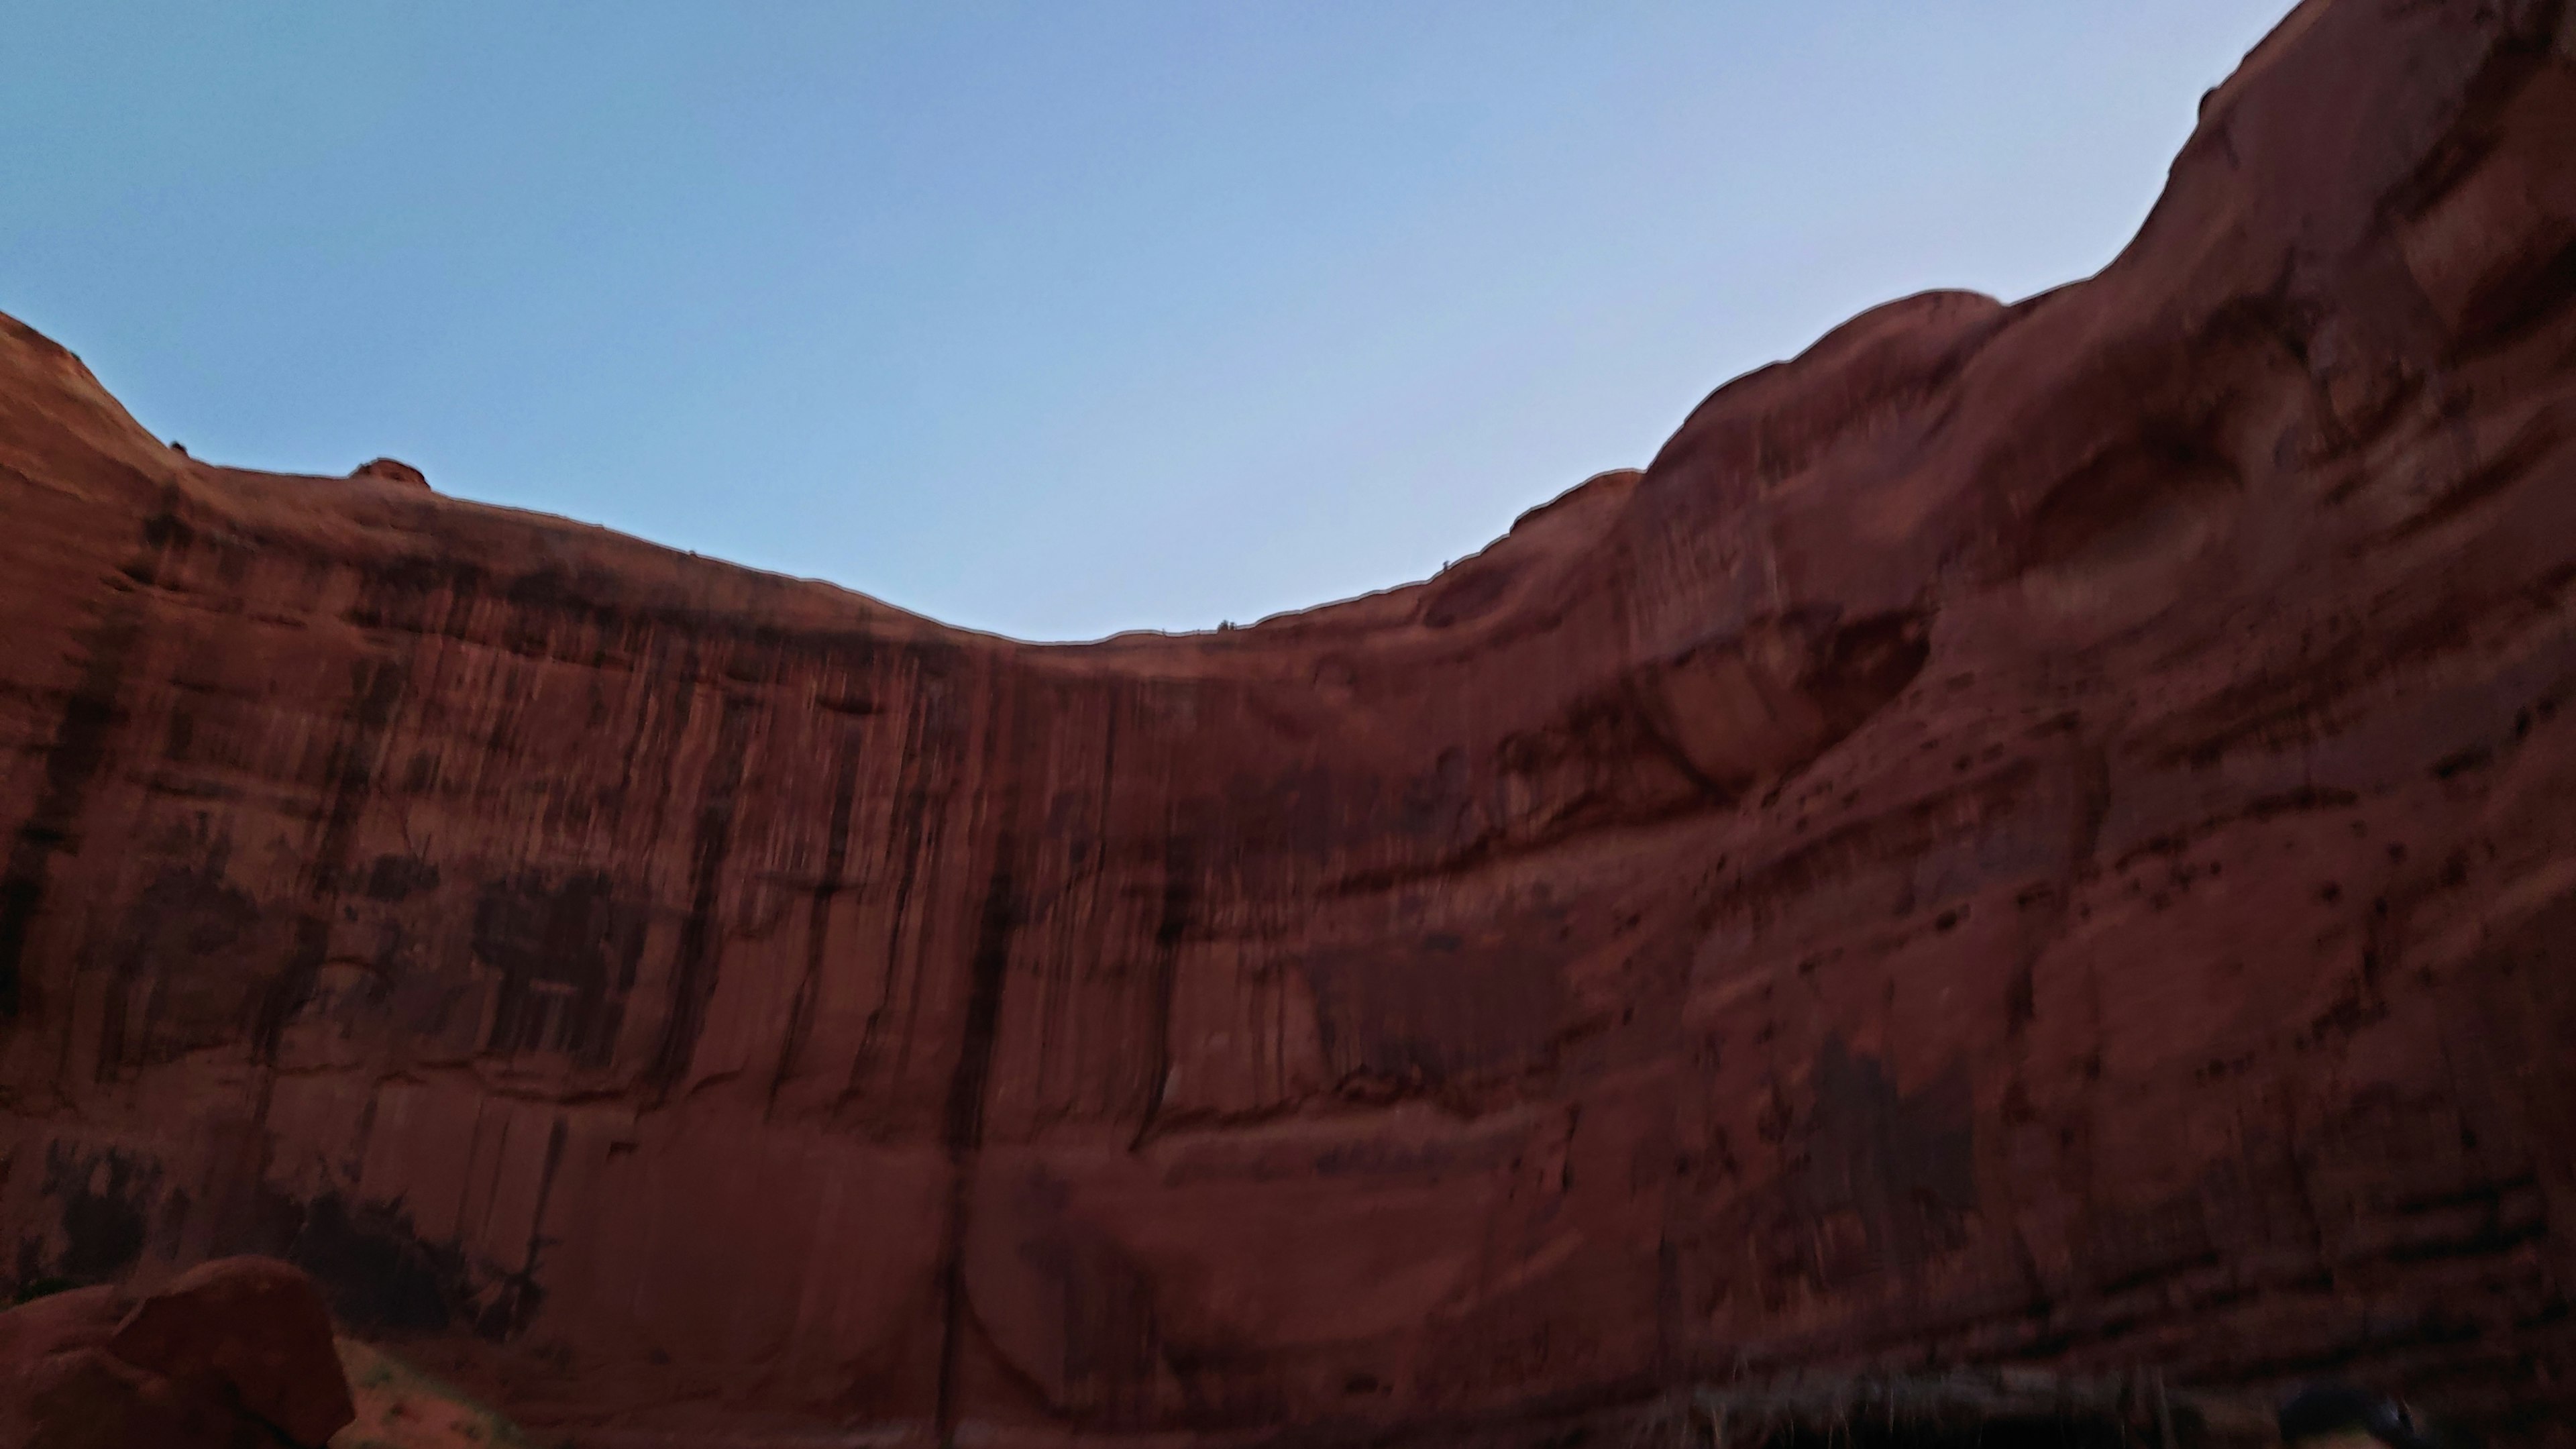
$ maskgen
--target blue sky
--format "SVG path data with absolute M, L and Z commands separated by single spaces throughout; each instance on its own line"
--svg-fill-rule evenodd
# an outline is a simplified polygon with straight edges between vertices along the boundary
M 337 474 L 381 453 L 419 464 L 444 493 L 560 513 L 771 570 L 829 579 L 957 624 L 1040 640 L 1243 621 L 1424 576 L 1596 470 L 1642 464 L 1701 395 L 1879 301 L 1941 285 L 2019 297 L 2097 270 L 2144 218 L 2203 93 L 2288 9 L 2288 0 L 1559 0 L 1044 0 L 1043 4 L 322 2 L 212 6 L 200 0 L 18 0 L 0 9 L 0 307 L 72 346 L 151 429 L 226 464 Z

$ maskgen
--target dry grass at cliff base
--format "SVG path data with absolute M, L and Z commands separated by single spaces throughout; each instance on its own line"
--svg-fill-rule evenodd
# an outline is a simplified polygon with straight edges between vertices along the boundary
M 1639 1423 L 1633 1449 L 1966 1449 L 2228 1449 L 2276 1443 L 2268 1401 L 2250 1397 L 2176 1390 L 2148 1372 L 2092 1379 L 2033 1371 L 2002 1370 L 1928 1375 L 1804 1374 L 1704 1386 L 1665 1399 Z
M 357 1409 L 356 1419 L 331 1439 L 329 1449 L 550 1449 L 549 1445 L 527 1435 L 498 1412 L 380 1348 L 343 1337 L 334 1342 Z

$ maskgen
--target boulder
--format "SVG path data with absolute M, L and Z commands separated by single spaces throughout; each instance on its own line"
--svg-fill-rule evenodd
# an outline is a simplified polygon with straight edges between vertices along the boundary
M 429 490 L 429 485 L 423 472 L 409 464 L 390 458 L 379 457 L 364 464 L 352 472 L 352 478 L 369 479 Z
M 354 1416 L 350 1392 L 333 1344 L 329 1318 L 311 1281 L 299 1270 L 271 1258 L 235 1257 L 204 1264 L 139 1300 L 112 1286 L 65 1291 L 0 1313 L 0 1445 L 50 1449 L 238 1449 L 282 1444 L 317 1449 Z

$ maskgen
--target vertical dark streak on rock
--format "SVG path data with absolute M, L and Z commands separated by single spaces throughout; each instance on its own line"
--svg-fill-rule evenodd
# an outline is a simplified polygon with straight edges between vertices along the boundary
M 718 924 L 716 919 L 724 868 L 730 848 L 751 723 L 758 702 L 747 696 L 727 695 L 693 835 L 691 904 L 682 931 L 670 980 L 668 1016 L 646 1078 L 657 1100 L 666 1098 L 687 1074 L 715 985 Z
M 483 1145 L 486 1123 L 492 1119 L 496 1107 L 486 1096 L 475 1103 L 471 1130 L 467 1133 L 464 1159 L 469 1169 L 457 1175 L 455 1196 L 451 1219 L 462 1233 L 471 1216 L 469 1210 L 477 1180 L 470 1166 L 484 1156 Z M 505 1106 L 502 1110 L 500 1138 L 494 1145 L 492 1156 L 499 1158 L 506 1149 L 509 1120 Z M 489 1199 L 487 1195 L 486 1209 L 488 1215 Z
M 1199 903 L 1193 842 L 1176 818 L 1167 824 L 1161 909 L 1154 937 L 1153 974 L 1150 985 L 1147 1065 L 1151 1075 L 1145 1085 L 1145 1100 L 1137 1129 L 1130 1142 L 1130 1151 L 1138 1150 L 1148 1141 L 1156 1125 L 1171 1070 L 1170 1039 L 1179 952 Z
M 293 951 L 286 967 L 262 995 L 252 1042 L 255 1060 L 273 1065 L 285 1023 L 308 998 L 328 953 L 331 899 L 348 867 L 358 820 L 367 805 L 385 730 L 406 690 L 410 671 L 407 661 L 377 660 L 356 665 L 350 727 L 333 749 L 328 774 L 329 807 L 305 880 L 306 907 L 297 922 Z
M 2076 765 L 2078 797 L 2069 854 L 2069 893 L 2093 874 L 2096 864 L 2100 838 L 2112 807 L 2109 762 L 2104 745 L 2082 741 L 2078 746 Z
M 0 871 L 0 1020 L 14 1020 L 21 1010 L 23 961 L 33 926 L 44 905 L 52 857 L 70 845 L 91 782 L 103 761 L 127 658 L 140 632 L 138 611 L 130 606 L 113 612 L 88 634 L 82 672 L 47 748 L 43 788 L 29 816 L 15 829 L 5 871 Z
M 545 1290 L 536 1278 L 542 1252 L 549 1240 L 542 1231 L 552 1185 L 560 1165 L 568 1135 L 566 1121 L 559 1115 L 550 1128 L 525 1254 L 519 1267 L 500 1275 L 498 1289 L 473 1316 L 472 1327 L 477 1335 L 493 1342 L 507 1342 L 519 1336 L 533 1319 L 545 1299 Z M 504 1118 L 501 1143 L 507 1144 L 508 1120 Z
M 868 1039 L 873 1044 L 884 1013 L 891 1010 L 905 927 L 924 858 L 935 858 L 941 849 L 940 821 L 945 817 L 950 791 L 943 788 L 933 811 L 931 780 L 954 782 L 963 772 L 961 760 L 933 750 L 948 744 L 939 682 L 947 673 L 926 663 L 915 677 L 920 703 L 916 711 L 917 730 L 907 756 L 915 784 L 900 805 L 905 812 L 903 876 L 888 929 L 887 966 L 879 1011 L 871 1020 Z M 917 951 L 911 964 L 911 974 L 897 1044 L 893 1080 L 900 1085 L 908 1075 L 929 967 L 926 952 Z
M 2024 1036 L 2036 1013 L 2036 962 L 2062 933 L 2077 894 L 2096 872 L 2099 839 L 2112 807 L 2108 758 L 2103 745 L 2078 738 L 2073 742 L 2070 766 L 2074 798 L 2069 819 L 2062 876 L 2045 909 L 2025 924 L 2019 958 L 2008 980 L 2004 1009 L 2006 1041 L 2018 1043 Z
M 564 1154 L 568 1135 L 566 1119 L 559 1115 L 551 1126 L 531 1220 L 530 1233 L 522 1269 L 532 1288 L 543 1248 L 548 1241 L 544 1233 L 545 1219 L 553 1185 Z
M 1116 792 L 1120 713 L 1115 694 L 1107 697 L 1100 792 L 1092 835 L 1094 845 L 1090 871 L 1095 877 L 1104 878 L 1108 875 L 1108 843 L 1112 838 Z
M 659 840 L 669 793 L 669 773 L 654 741 L 658 695 L 649 682 L 666 676 L 668 648 L 663 636 L 650 633 L 624 696 L 633 713 L 632 729 L 625 748 L 620 776 L 613 792 L 617 817 L 623 820 L 633 811 L 637 772 L 649 770 L 659 782 L 649 802 L 650 838 Z M 680 724 L 685 725 L 685 704 L 692 691 L 685 687 L 677 691 L 681 706 Z
M 646 756 L 645 743 L 652 737 L 654 694 L 640 690 L 636 751 L 629 759 L 629 771 L 619 788 L 621 807 L 637 768 L 647 769 L 653 788 L 644 838 L 657 842 L 666 840 L 678 779 L 676 759 L 684 749 L 703 668 L 695 646 L 685 651 L 685 664 L 675 670 L 669 661 L 674 651 L 668 634 L 657 630 L 651 634 L 652 663 L 639 672 L 639 678 L 665 679 L 677 674 L 682 684 L 668 693 L 669 714 L 654 756 Z
M 117 594 L 84 639 L 82 669 L 47 747 L 42 789 L 30 813 L 13 832 L 7 864 L 0 871 L 0 1021 L 15 1021 L 22 1008 L 24 958 L 32 932 L 45 903 L 53 856 L 70 847 L 92 783 L 103 763 L 129 658 L 141 634 L 145 603 L 138 593 Z M 192 534 L 174 515 L 175 493 L 163 490 L 160 510 L 144 522 L 137 557 L 120 571 L 141 591 L 154 587 L 173 544 L 183 547 Z
M 983 1139 L 986 1097 L 1013 934 L 1021 914 L 1012 871 L 1017 842 L 1006 824 L 994 847 L 995 861 L 980 915 L 959 1057 L 952 1075 L 943 1118 L 942 1141 L 952 1169 L 939 1269 L 942 1285 L 943 1315 L 937 1388 L 937 1431 L 944 1444 L 955 1428 L 955 1371 L 967 1306 L 964 1301 L 964 1244 L 973 1188 L 975 1162 Z
M 378 1115 L 382 1092 L 382 1083 L 380 1079 L 367 1087 L 367 1095 L 344 1166 L 345 1173 L 352 1181 L 362 1176 Z
M 988 1091 L 1015 931 L 1031 912 L 1019 870 L 1020 773 L 1031 756 L 1025 737 L 1029 720 L 1023 702 L 1004 691 L 997 703 L 978 778 L 1007 782 L 996 800 L 990 873 L 980 909 L 958 1052 L 945 1101 L 941 1139 L 951 1170 L 937 1272 L 943 1306 L 933 1426 L 942 1445 L 953 1442 L 956 1419 L 957 1369 L 971 1307 L 966 1300 L 965 1253 L 977 1165 L 985 1130 Z
M 928 794 L 924 741 L 926 703 L 915 680 L 914 706 L 907 714 L 904 738 L 898 754 L 890 822 L 891 856 L 898 870 L 891 900 L 877 1002 L 868 1015 L 842 1096 L 846 1102 L 864 1090 L 864 1079 L 876 1059 L 879 1037 L 893 1004 L 898 960 L 904 929 L 920 872 Z M 898 1078 L 909 1047 L 908 1038 L 898 1060 Z
M 943 1116 L 942 1143 L 952 1157 L 972 1153 L 982 1142 L 985 1099 L 1013 933 L 1019 922 L 1020 904 L 1016 898 L 1012 856 L 1017 848 L 1012 834 L 1006 830 L 997 842 L 995 864 L 981 908 L 977 941 L 970 965 L 969 993 L 958 1062 L 952 1076 Z
M 812 1027 L 812 1013 L 827 956 L 829 917 L 834 900 L 845 887 L 849 840 L 864 732 L 856 726 L 844 728 L 836 759 L 824 865 L 809 898 L 803 975 L 793 1002 L 768 1092 L 768 1112 L 774 1112 L 778 1096 L 792 1072 Z

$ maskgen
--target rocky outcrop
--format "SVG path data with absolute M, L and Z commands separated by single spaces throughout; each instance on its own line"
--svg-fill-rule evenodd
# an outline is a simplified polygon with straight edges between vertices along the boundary
M 380 457 L 362 465 L 351 474 L 352 478 L 374 480 L 424 489 L 429 487 L 425 476 L 419 469 L 395 459 Z
M 323 1302 L 306 1276 L 281 1261 L 244 1257 L 204 1263 L 139 1302 L 107 1285 L 60 1292 L 0 1313 L 0 1443 L 44 1449 L 319 1449 L 354 1416 Z
M 8 1094 L 0 1215 L 20 1274 L 109 1281 L 258 1249 L 313 1272 L 342 1318 L 595 1443 L 755 1442 L 845 1424 L 1023 1440 L 1176 1431 L 1209 1438 L 1523 1421 L 1751 1367 L 2011 1364 L 2258 1387 L 2327 1364 L 2514 1432 L 2568 1396 L 2576 1257 L 2576 695 L 2576 19 L 2560 0 L 2310 0 L 2215 93 L 2141 236 L 2099 277 L 2016 305 L 1941 293 L 1885 306 L 1708 399 L 1647 469 L 1595 478 L 1429 583 L 1219 633 L 1040 647 L 946 629 L 867 599 L 434 494 L 215 468 L 156 444 L 57 347 L 13 325 L 0 340 L 0 826 L 0 1084 Z

